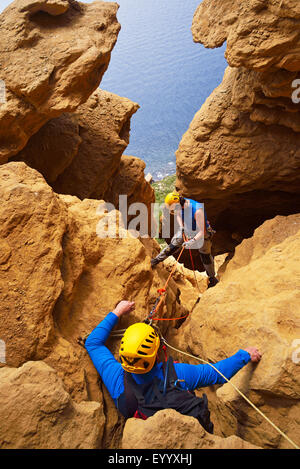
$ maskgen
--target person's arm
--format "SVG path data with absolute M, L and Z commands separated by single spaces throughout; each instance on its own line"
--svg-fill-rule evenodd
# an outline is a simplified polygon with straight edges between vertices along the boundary
M 182 211 L 182 209 L 181 208 L 179 209 L 177 209 L 175 213 L 176 213 L 176 218 L 179 228 L 179 229 L 183 229 Z M 177 231 L 176 229 L 175 231 Z
M 205 234 L 204 227 L 204 213 L 203 209 L 198 209 L 195 214 L 195 219 L 198 233 L 194 236 L 195 237 L 186 242 L 182 244 L 186 249 L 193 247 L 194 243 L 200 240 L 202 240 L 204 244 L 204 232 Z M 199 248 L 199 245 L 196 247 Z
M 178 378 L 185 381 L 181 384 L 184 389 L 194 390 L 198 388 L 218 384 L 223 384 L 227 382 L 214 368 L 207 364 L 203 365 L 178 364 L 180 363 L 174 365 Z M 234 355 L 226 359 L 220 361 L 213 365 L 218 370 L 229 380 L 242 368 L 250 361 L 257 362 L 260 360 L 261 356 L 255 347 L 250 347 L 244 350 L 240 350 Z
M 205 228 L 204 230 L 205 225 L 204 220 L 204 213 L 203 209 L 198 209 L 195 214 L 195 218 L 198 231 L 199 230 L 194 239 L 196 241 L 200 240 L 202 238 L 204 242 Z
M 124 388 L 123 375 L 124 375 L 122 366 L 114 357 L 107 347 L 104 345 L 112 329 L 117 323 L 119 317 L 123 314 L 132 310 L 134 306 L 133 302 L 122 301 L 114 310 L 107 315 L 104 319 L 91 333 L 86 340 L 85 347 L 95 367 L 102 379 L 105 386 L 114 400 L 116 398 L 122 393 Z

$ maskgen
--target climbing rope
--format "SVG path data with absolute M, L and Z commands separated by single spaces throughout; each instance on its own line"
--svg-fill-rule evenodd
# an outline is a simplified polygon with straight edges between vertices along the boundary
M 151 311 L 145 321 L 149 322 L 149 324 L 151 324 L 153 320 L 164 320 L 161 318 L 153 318 L 153 315 L 158 312 L 158 311 L 166 296 L 166 291 L 169 283 L 176 269 L 177 265 L 178 262 L 185 248 L 183 246 L 176 260 L 176 262 L 173 267 L 165 283 L 164 287 L 158 290 L 159 296 L 156 300 L 156 301 Z M 183 317 L 179 318 L 175 318 L 165 319 L 168 320 L 173 320 L 182 319 Z M 187 317 L 188 315 L 184 316 Z
M 152 323 L 152 321 L 169 321 L 176 320 L 185 319 L 191 314 L 189 313 L 184 316 L 173 318 L 164 318 L 152 317 L 155 312 L 156 314 L 160 306 L 164 300 L 166 295 L 166 290 L 171 279 L 175 271 L 180 258 L 185 248 L 182 247 L 177 259 L 165 283 L 164 287 L 158 290 L 159 296 L 156 300 L 154 305 L 151 311 L 145 321 L 149 322 L 150 326 Z M 109 334 L 115 338 L 122 337 L 126 329 L 119 330 L 113 331 Z M 189 249 L 195 280 L 199 292 L 201 296 L 201 294 L 198 282 L 196 276 L 194 264 L 192 254 L 190 249 Z M 77 344 L 84 346 L 86 338 L 78 337 Z M 200 295 L 192 309 L 192 312 L 198 303 L 200 299 Z M 183 234 L 184 241 L 188 240 L 183 232 Z
M 173 318 L 151 318 L 153 322 L 154 321 L 170 321 L 175 320 L 184 319 L 188 317 L 190 313 L 187 314 L 187 315 L 179 317 Z
M 296 449 L 300 449 L 300 447 L 293 441 L 273 423 L 266 415 L 251 402 L 249 398 L 248 398 L 229 380 L 212 364 L 198 357 L 192 355 L 186 352 L 180 350 L 168 344 L 161 334 L 161 338 L 164 344 L 171 349 L 177 352 L 199 361 L 212 367 L 215 371 L 221 375 L 223 379 L 233 387 L 237 393 L 243 397 L 249 405 L 263 417 L 280 435 L 284 438 Z
M 149 321 L 150 325 L 154 321 L 169 321 L 182 319 L 186 319 L 190 314 L 190 313 L 184 316 L 173 318 L 166 318 L 152 317 L 154 313 L 156 313 L 161 305 L 165 298 L 166 293 L 166 289 L 175 271 L 178 262 L 185 248 L 184 246 L 183 246 L 170 274 L 165 284 L 164 288 L 157 290 L 160 295 L 156 300 L 155 304 L 146 321 Z M 199 303 L 201 296 L 201 292 L 196 275 L 195 268 L 191 248 L 189 248 L 189 251 L 196 285 L 199 292 L 199 296 L 192 310 L 194 310 L 195 306 Z M 184 232 L 183 234 L 183 238 L 185 242 L 188 240 Z
M 197 287 L 199 294 L 200 295 L 201 295 L 201 293 L 197 278 L 195 270 L 195 268 L 192 253 L 191 248 L 189 248 L 190 257 L 193 270 L 194 277 Z M 184 232 L 183 234 L 183 238 L 185 242 L 188 240 Z M 199 297 L 197 301 L 198 303 L 200 298 L 200 297 Z

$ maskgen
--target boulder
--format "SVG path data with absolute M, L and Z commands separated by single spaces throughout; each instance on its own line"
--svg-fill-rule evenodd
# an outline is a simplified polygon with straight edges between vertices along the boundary
M 51 367 L 40 361 L 30 361 L 19 368 L 7 368 L 0 369 L 0 393 L 1 403 L 0 416 L 1 420 L 0 433 L 0 449 L 96 449 L 101 447 L 105 419 L 102 406 L 96 402 L 82 402 L 78 404 L 74 402 L 64 388 L 62 381 Z
M 60 173 L 53 183 L 49 182 L 56 192 L 74 195 L 82 199 L 86 198 L 103 199 L 110 202 L 114 195 L 114 189 L 119 194 L 118 183 L 119 173 L 122 169 L 121 156 L 129 143 L 130 123 L 131 116 L 139 109 L 138 104 L 103 90 L 96 90 L 84 104 L 78 108 L 73 117 L 79 127 L 74 137 L 80 138 L 81 142 L 72 161 L 64 171 Z M 67 152 L 67 142 L 63 135 L 60 144 Z M 135 185 L 139 182 L 134 180 Z M 128 192 L 120 192 L 126 194 Z
M 207 433 L 197 420 L 193 417 L 186 416 L 179 413 L 172 409 L 168 409 L 159 411 L 153 416 L 145 420 L 131 418 L 127 420 L 124 429 L 122 441 L 122 449 L 157 449 L 163 450 L 168 449 L 172 450 L 201 449 L 260 449 L 259 447 L 251 444 L 235 436 L 224 438 Z
M 232 67 L 245 67 L 259 71 L 274 67 L 292 71 L 298 71 L 300 66 L 298 43 L 300 36 L 295 24 L 300 24 L 300 8 L 297 0 L 283 0 L 279 2 L 275 0 L 250 0 L 241 4 L 238 0 L 204 0 L 197 9 L 193 19 L 192 30 L 194 41 L 199 42 L 210 48 L 219 47 L 226 41 L 226 58 Z
M 129 203 L 137 202 L 146 203 L 150 214 L 151 204 L 154 200 L 154 191 L 144 177 L 145 163 L 138 158 L 125 156 L 123 152 L 129 143 L 130 119 L 139 107 L 136 103 L 103 90 L 98 89 L 90 96 L 88 100 L 73 113 L 64 113 L 60 117 L 50 120 L 35 134 L 30 138 L 25 148 L 14 157 L 14 161 L 23 161 L 31 167 L 39 171 L 57 193 L 74 195 L 82 199 L 87 198 L 104 199 L 119 208 L 119 194 L 127 195 Z
M 34 134 L 48 121 L 66 112 L 73 112 L 78 106 L 86 101 L 90 95 L 99 85 L 103 75 L 108 66 L 111 52 L 115 44 L 120 27 L 116 17 L 118 7 L 116 3 L 100 2 L 86 4 L 71 0 L 14 0 L 0 16 L 0 42 L 6 46 L 2 48 L 0 79 L 4 82 L 6 91 L 6 102 L 0 105 L 0 163 L 4 163 L 24 148 L 30 137 Z

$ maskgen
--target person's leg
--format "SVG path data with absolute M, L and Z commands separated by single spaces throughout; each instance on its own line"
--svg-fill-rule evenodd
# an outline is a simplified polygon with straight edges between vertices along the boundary
M 201 249 L 199 249 L 200 256 L 206 272 L 209 278 L 209 283 L 208 288 L 215 286 L 218 282 L 218 281 L 215 276 L 216 274 L 215 275 L 214 259 L 211 253 L 212 244 L 210 240 L 209 239 L 205 239 L 203 245 Z
M 183 238 L 182 233 L 181 231 L 176 233 L 172 239 L 170 244 L 159 253 L 155 258 L 151 260 L 151 266 L 153 267 L 164 260 L 168 257 L 176 253 L 182 245 L 183 243 Z

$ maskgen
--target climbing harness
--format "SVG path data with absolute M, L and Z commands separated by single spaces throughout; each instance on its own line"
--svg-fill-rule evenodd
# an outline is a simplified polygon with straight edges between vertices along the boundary
M 280 435 L 284 438 L 296 449 L 300 449 L 300 447 L 293 441 L 273 423 L 267 416 L 250 401 L 250 399 L 245 396 L 237 387 L 218 370 L 214 365 L 200 358 L 178 349 L 174 347 L 167 343 L 167 342 L 161 334 L 161 339 L 164 344 L 165 345 L 176 352 L 197 360 L 212 367 L 215 371 L 221 375 L 223 379 L 233 387 L 237 393 L 245 399 L 247 403 L 265 419 Z

